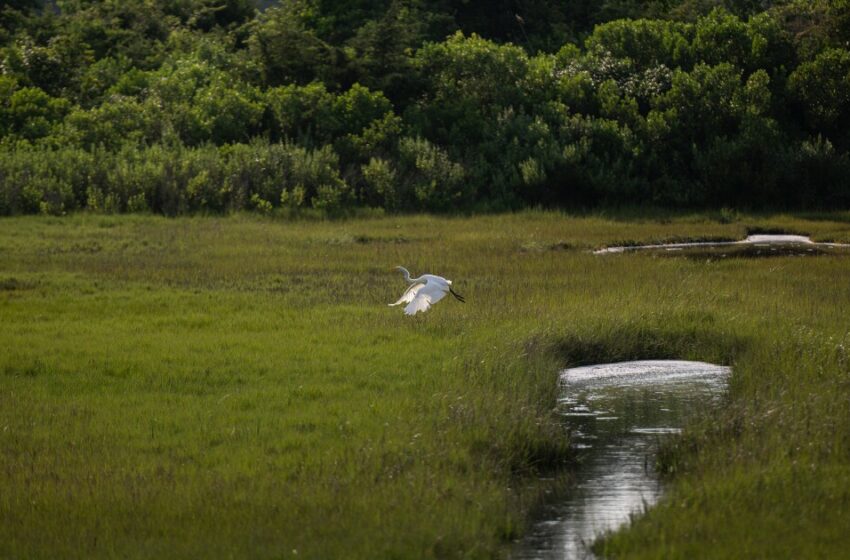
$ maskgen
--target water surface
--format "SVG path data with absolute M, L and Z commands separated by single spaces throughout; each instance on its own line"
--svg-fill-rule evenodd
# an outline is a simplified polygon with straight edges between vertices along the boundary
M 680 255 L 698 258 L 709 257 L 721 258 L 730 257 L 806 256 L 811 255 L 838 254 L 846 255 L 850 249 L 850 244 L 814 242 L 807 236 L 785 234 L 755 234 L 738 241 L 715 241 L 619 246 L 607 247 L 593 252 L 597 254 L 606 254 L 639 251 L 647 251 L 657 254 Z
M 657 502 L 664 489 L 655 469 L 655 457 L 662 439 L 680 431 L 688 418 L 718 404 L 726 389 L 730 368 L 704 363 L 665 360 L 625 362 L 568 369 L 562 373 L 563 393 L 560 404 L 579 462 L 575 473 L 575 482 L 544 506 L 528 535 L 512 550 L 512 559 L 558 559 L 593 558 L 588 547 L 598 536 L 627 522 L 632 514 L 640 513 Z

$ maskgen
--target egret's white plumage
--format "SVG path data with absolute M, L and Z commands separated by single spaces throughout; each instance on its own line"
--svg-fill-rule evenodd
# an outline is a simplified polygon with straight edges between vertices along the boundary
M 425 312 L 433 305 L 450 293 L 459 301 L 464 302 L 464 298 L 451 289 L 452 282 L 440 276 L 428 274 L 423 275 L 417 278 L 411 278 L 409 272 L 403 266 L 395 267 L 404 274 L 404 278 L 410 285 L 397 301 L 389 305 L 394 306 L 406 303 L 404 311 L 405 315 L 414 315 L 420 311 Z

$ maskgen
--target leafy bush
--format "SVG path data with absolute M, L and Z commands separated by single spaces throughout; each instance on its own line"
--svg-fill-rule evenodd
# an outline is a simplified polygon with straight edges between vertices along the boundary
M 14 80 L 6 78 L 0 84 L 0 131 L 4 131 L 6 138 L 32 140 L 36 140 L 46 137 L 55 131 L 70 108 L 70 104 L 66 99 L 52 97 L 42 90 L 36 87 L 28 87 L 18 88 Z
M 7 214 L 43 212 L 58 213 L 84 208 L 99 212 L 152 211 L 170 215 L 186 212 L 218 212 L 258 208 L 258 200 L 266 201 L 272 208 L 283 201 L 292 206 L 306 205 L 327 210 L 336 210 L 350 203 L 351 191 L 339 176 L 337 156 L 329 146 L 310 151 L 294 145 L 258 141 L 219 148 L 209 144 L 197 147 L 156 144 L 142 150 L 130 143 L 115 153 L 99 148 L 91 152 L 77 148 L 21 147 L 0 151 L 0 213 Z
M 390 161 L 378 158 L 371 158 L 368 164 L 361 167 L 365 185 L 363 193 L 363 198 L 366 203 L 371 205 L 385 208 L 389 210 L 397 210 L 401 208 L 401 194 L 398 187 L 397 174 Z
M 422 138 L 403 138 L 399 143 L 399 159 L 401 183 L 400 189 L 407 200 L 408 207 L 430 210 L 447 210 L 468 205 L 474 194 L 465 180 L 463 167 L 451 161 L 446 152 Z

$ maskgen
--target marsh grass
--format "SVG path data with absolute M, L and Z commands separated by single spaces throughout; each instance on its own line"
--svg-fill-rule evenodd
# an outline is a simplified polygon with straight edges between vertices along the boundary
M 642 358 L 700 359 L 735 366 L 728 406 L 696 423 L 662 455 L 661 466 L 675 481 L 670 499 L 599 547 L 622 556 L 735 555 L 733 527 L 750 527 L 743 556 L 782 549 L 832 553 L 847 547 L 850 429 L 847 320 L 850 260 L 835 256 L 709 262 L 631 254 L 595 256 L 589 250 L 627 240 L 640 242 L 689 237 L 742 238 L 750 227 L 777 228 L 850 242 L 847 220 L 806 220 L 790 216 L 662 215 L 658 219 L 529 213 L 471 218 L 381 217 L 333 221 L 232 216 L 227 218 L 75 215 L 61 218 L 13 218 L 0 221 L 0 557 L 240 557 L 263 558 L 487 557 L 503 553 L 546 488 L 534 478 L 569 466 L 566 434 L 554 414 L 559 369 L 569 365 Z M 468 304 L 448 300 L 411 319 L 386 306 L 405 288 L 393 265 L 449 276 Z M 786 526 L 823 538 L 814 546 Z

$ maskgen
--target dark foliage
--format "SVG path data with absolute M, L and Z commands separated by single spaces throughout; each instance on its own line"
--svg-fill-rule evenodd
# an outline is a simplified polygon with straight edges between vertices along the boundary
M 181 212 L 312 207 L 335 211 L 363 204 L 393 211 L 502 210 L 530 205 L 563 206 L 649 204 L 676 207 L 829 208 L 850 206 L 850 3 L 846 0 L 578 0 L 562 1 L 395 0 L 343 2 L 335 0 L 54 0 L 10 0 L 0 6 L 0 214 L 75 210 Z

